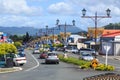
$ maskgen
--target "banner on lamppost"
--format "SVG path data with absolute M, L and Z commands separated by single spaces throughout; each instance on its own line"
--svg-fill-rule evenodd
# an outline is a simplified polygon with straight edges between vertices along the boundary
M 66 32 L 66 35 L 64 32 L 60 32 L 60 36 L 64 38 L 66 38 L 70 36 L 72 34 L 70 32 Z
M 50 39 L 58 39 L 58 36 L 56 35 L 52 35 L 48 37 L 50 37 Z

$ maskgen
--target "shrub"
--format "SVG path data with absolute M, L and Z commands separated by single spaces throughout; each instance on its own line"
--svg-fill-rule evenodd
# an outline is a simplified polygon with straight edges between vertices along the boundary
M 91 63 L 86 63 L 88 64 L 81 65 L 81 69 L 89 69 L 91 65 Z
M 61 43 L 59 44 L 53 44 L 53 47 L 61 47 L 65 46 Z
M 17 41 L 18 42 L 14 42 L 14 45 L 18 48 L 22 46 L 22 43 Z
M 104 64 L 99 64 L 96 69 L 97 70 L 107 71 L 111 71 L 115 70 L 115 67 L 110 65 L 107 65 L 107 66 Z

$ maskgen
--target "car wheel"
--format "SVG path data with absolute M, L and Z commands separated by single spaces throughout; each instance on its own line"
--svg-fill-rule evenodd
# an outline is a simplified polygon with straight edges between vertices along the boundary
M 59 64 L 59 62 L 56 63 Z
M 75 54 L 75 52 L 71 52 L 74 54 Z
M 46 64 L 48 64 L 47 60 L 45 63 Z
M 15 62 L 13 62 L 13 65 L 16 66 Z
M 25 64 L 20 64 L 20 66 L 23 66 Z

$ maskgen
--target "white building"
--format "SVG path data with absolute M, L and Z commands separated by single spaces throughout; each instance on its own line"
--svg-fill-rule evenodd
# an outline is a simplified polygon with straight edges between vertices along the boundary
M 70 37 L 68 39 L 68 45 L 76 45 L 79 50 L 81 47 L 86 47 L 86 45 L 80 41 L 84 40 L 82 39 L 86 39 L 87 38 L 79 35 L 70 35 Z

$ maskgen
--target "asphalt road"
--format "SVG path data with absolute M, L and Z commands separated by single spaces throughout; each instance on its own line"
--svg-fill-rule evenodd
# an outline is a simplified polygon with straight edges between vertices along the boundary
M 100 71 L 88 70 L 84 70 L 77 68 L 79 67 L 71 64 L 67 64 L 62 62 L 59 63 L 61 64 L 44 64 L 44 60 L 42 59 L 38 59 L 39 54 L 38 56 L 38 54 L 34 54 L 32 57 L 31 51 L 26 51 L 27 55 L 27 60 L 28 60 L 27 64 L 26 64 L 22 67 L 23 69 L 22 71 L 11 73 L 0 74 L 0 80 L 81 80 L 86 77 L 93 76 L 98 74 L 107 73 L 106 71 Z M 118 73 L 120 72 L 115 72 Z

